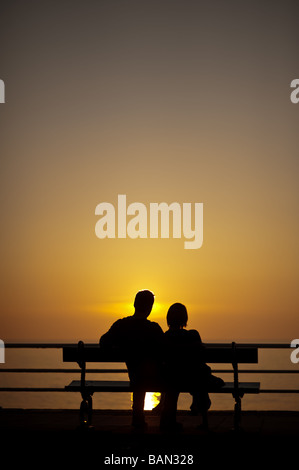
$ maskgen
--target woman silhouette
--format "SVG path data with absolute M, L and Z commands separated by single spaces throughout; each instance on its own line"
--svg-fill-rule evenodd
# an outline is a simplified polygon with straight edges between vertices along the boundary
M 174 303 L 169 309 L 167 315 L 167 322 L 169 329 L 164 333 L 165 361 L 165 376 L 170 392 L 166 392 L 163 398 L 164 404 L 164 409 L 161 415 L 161 427 L 180 427 L 176 422 L 176 417 L 177 403 L 179 395 L 179 390 L 186 389 L 192 395 L 193 401 L 190 408 L 192 414 L 197 414 L 201 413 L 203 421 L 201 427 L 208 428 L 207 412 L 211 405 L 208 390 L 212 387 L 216 389 L 224 385 L 224 381 L 220 378 L 213 376 L 210 368 L 204 361 L 204 347 L 199 334 L 197 330 L 187 330 L 188 315 L 186 307 L 180 303 Z

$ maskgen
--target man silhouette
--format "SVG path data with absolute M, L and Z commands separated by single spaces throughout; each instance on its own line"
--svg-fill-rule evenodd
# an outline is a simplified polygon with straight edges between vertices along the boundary
M 160 355 L 163 342 L 163 332 L 160 326 L 155 322 L 150 321 L 146 318 L 150 315 L 154 302 L 154 294 L 148 290 L 142 290 L 136 293 L 134 304 L 135 311 L 133 315 L 117 320 L 105 334 L 100 339 L 100 346 L 107 349 L 116 349 L 122 352 L 125 359 L 131 384 L 133 389 L 133 409 L 132 426 L 143 429 L 146 425 L 144 417 L 144 401 L 147 388 L 155 386 L 159 387 L 160 373 Z

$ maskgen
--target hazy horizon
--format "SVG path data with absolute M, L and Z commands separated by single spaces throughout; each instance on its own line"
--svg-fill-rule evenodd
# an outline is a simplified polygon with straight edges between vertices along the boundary
M 0 104 L 1 149 L 1 321 L 0 338 L 6 341 L 60 341 L 67 338 L 95 341 L 116 319 L 133 313 L 132 304 L 137 291 L 146 287 L 155 293 L 156 303 L 151 319 L 166 329 L 165 316 L 170 305 L 175 302 L 185 303 L 189 314 L 188 328 L 198 329 L 204 341 L 216 338 L 226 341 L 259 339 L 291 341 L 299 334 L 299 275 L 298 106 L 290 101 L 291 81 L 298 77 L 299 3 L 292 1 L 169 1 L 52 1 L 0 2 L 1 78 L 5 84 L 5 104 Z M 182 239 L 98 239 L 95 233 L 97 204 L 106 202 L 117 205 L 117 195 L 127 195 L 128 203 L 203 203 L 203 246 L 197 250 L 186 250 Z

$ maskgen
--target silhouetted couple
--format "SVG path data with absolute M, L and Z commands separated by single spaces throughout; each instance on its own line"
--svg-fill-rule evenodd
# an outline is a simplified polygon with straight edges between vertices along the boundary
M 212 375 L 210 367 L 205 364 L 203 356 L 203 345 L 199 333 L 195 330 L 185 330 L 188 319 L 186 307 L 179 303 L 173 304 L 169 309 L 167 315 L 167 322 L 169 329 L 164 333 L 158 323 L 147 320 L 152 309 L 154 301 L 154 294 L 148 290 L 142 290 L 136 294 L 134 305 L 135 311 L 133 315 L 116 321 L 106 333 L 100 338 L 100 346 L 107 349 L 115 349 L 121 351 L 125 359 L 133 392 L 133 411 L 132 426 L 143 429 L 146 425 L 144 415 L 144 406 L 145 394 L 147 390 L 155 391 L 168 390 L 162 393 L 161 402 L 157 408 L 161 409 L 160 429 L 173 431 L 180 427 L 176 420 L 176 414 L 178 398 L 181 391 L 189 392 L 194 398 L 190 408 L 193 414 L 202 414 L 204 427 L 207 427 L 207 412 L 211 404 L 208 392 L 211 386 L 215 389 L 224 385 L 223 380 Z

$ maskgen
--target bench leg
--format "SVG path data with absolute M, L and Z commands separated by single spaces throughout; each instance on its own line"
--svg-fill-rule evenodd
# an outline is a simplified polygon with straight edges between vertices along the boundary
M 90 395 L 84 395 L 80 406 L 80 425 L 84 427 L 89 427 L 91 426 L 92 418 L 92 396 Z
M 202 429 L 207 431 L 209 430 L 208 417 L 208 411 L 206 410 L 201 413 L 202 415 Z
M 241 414 L 241 398 L 242 397 L 239 396 L 235 397 L 234 416 L 234 429 L 235 431 L 239 431 L 240 430 Z

